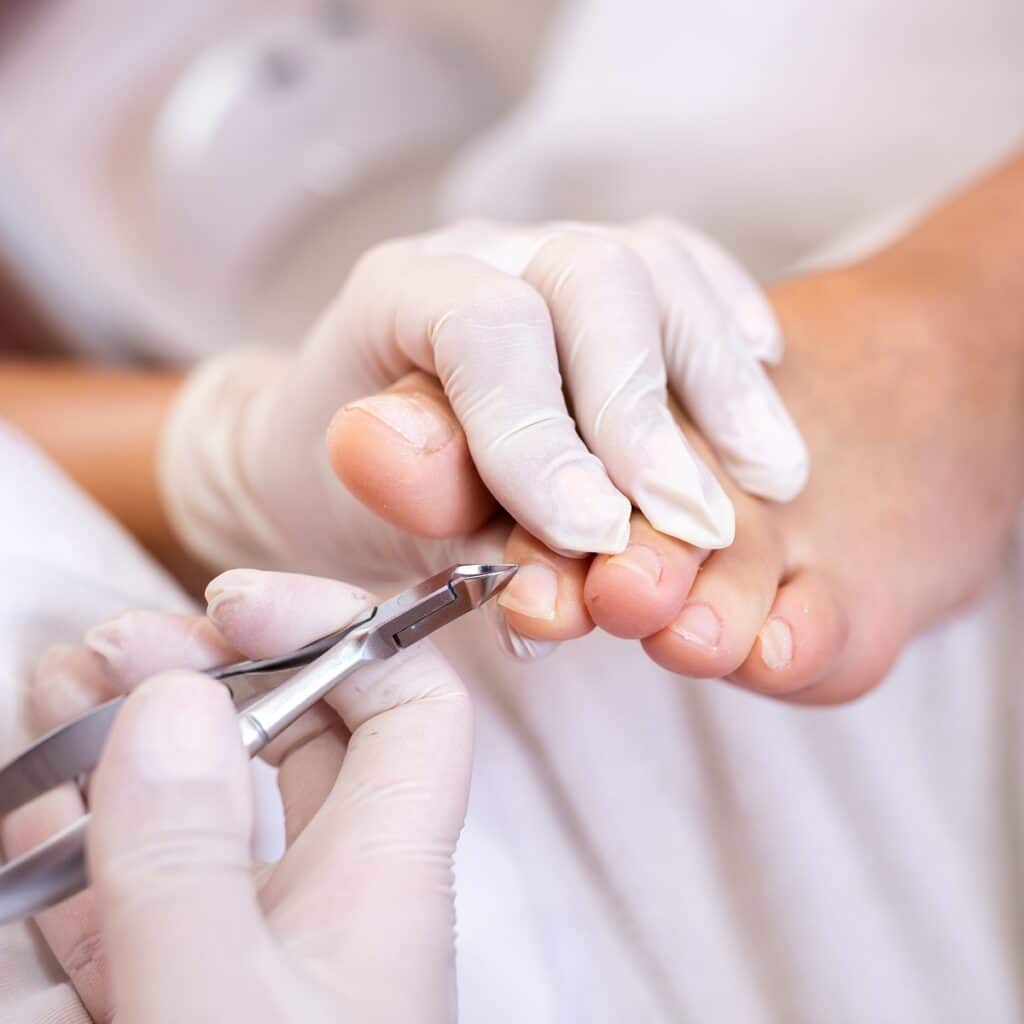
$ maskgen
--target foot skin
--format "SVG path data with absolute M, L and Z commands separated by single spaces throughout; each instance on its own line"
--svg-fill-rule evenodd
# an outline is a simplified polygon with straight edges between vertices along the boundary
M 852 269 L 799 279 L 777 288 L 771 297 L 787 340 L 787 355 L 775 381 L 811 448 L 813 473 L 806 491 L 788 506 L 765 503 L 732 488 L 704 445 L 700 450 L 727 488 L 737 513 L 736 540 L 731 547 L 709 554 L 654 531 L 639 515 L 633 518 L 630 547 L 621 555 L 596 557 L 591 563 L 557 556 L 517 528 L 509 539 L 507 556 L 528 567 L 502 602 L 510 624 L 524 635 L 546 640 L 570 639 L 597 625 L 615 635 L 639 639 L 654 662 L 684 676 L 726 678 L 760 693 L 800 702 L 829 703 L 852 699 L 877 683 L 911 636 L 973 596 L 993 574 L 1023 489 L 1016 452 L 1024 425 L 1024 381 L 1015 344 L 993 345 L 980 326 L 959 316 L 954 296 L 923 296 L 899 283 L 901 276 L 878 260 Z M 389 494 L 391 508 L 423 501 L 423 495 Z M 343 451 L 331 451 L 335 466 L 347 461 Z M 390 456 L 378 447 L 378 464 Z

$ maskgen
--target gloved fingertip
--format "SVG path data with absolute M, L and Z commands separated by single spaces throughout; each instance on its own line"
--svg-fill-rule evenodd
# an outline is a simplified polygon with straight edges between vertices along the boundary
M 265 574 L 258 571 L 242 569 L 235 569 L 222 574 L 209 583 L 205 592 L 207 604 L 207 618 L 221 631 L 234 632 L 239 618 L 244 618 L 250 607 L 257 606 L 267 598 L 267 588 L 262 578 Z
M 715 550 L 729 547 L 735 539 L 735 515 L 732 504 L 722 492 L 727 504 L 715 503 L 715 507 L 695 505 L 689 508 L 672 510 L 641 508 L 649 522 L 658 532 L 674 537 L 700 549 Z
M 553 550 L 572 556 L 601 553 L 614 554 L 624 550 L 629 541 L 629 522 L 632 511 L 632 504 L 609 480 L 602 469 L 598 471 L 589 466 L 572 463 L 558 471 L 551 483 L 551 517 L 545 522 L 535 524 L 524 523 L 526 529 Z
M 734 322 L 750 353 L 760 361 L 772 365 L 776 365 L 782 361 L 784 347 L 784 340 L 780 326 L 772 308 L 766 297 L 758 290 L 749 290 L 733 309 Z
M 810 457 L 804 440 L 770 381 L 762 373 L 759 385 L 749 390 L 744 398 L 738 402 L 732 422 L 740 427 L 730 439 L 729 445 L 719 449 L 723 464 L 737 484 L 748 493 L 777 502 L 790 501 L 802 491 L 809 477 Z
M 677 427 L 673 424 L 665 427 L 652 437 L 646 453 L 649 457 L 642 473 L 632 488 L 632 495 L 637 506 L 656 530 L 700 548 L 711 550 L 729 546 L 735 537 L 735 513 L 732 503 L 717 479 L 689 445 Z
M 86 632 L 83 638 L 83 643 L 86 648 L 97 655 L 110 666 L 115 666 L 122 660 L 131 626 L 122 621 L 122 617 L 118 617 L 93 627 Z
M 201 669 L 231 660 L 237 653 L 210 622 L 201 616 L 143 610 L 136 610 L 124 613 L 89 630 L 84 637 L 84 647 L 100 660 L 101 668 L 109 682 L 119 691 L 128 690 L 155 672 L 169 667 L 168 659 L 172 652 L 174 657 L 170 664 Z
M 784 347 L 781 333 L 767 336 L 746 336 L 748 340 L 748 347 L 752 355 L 760 362 L 772 367 L 780 365 L 783 359 Z
M 796 451 L 762 462 L 754 462 L 741 459 L 728 459 L 724 460 L 729 471 L 740 487 L 749 494 L 774 502 L 785 503 L 794 500 L 804 490 L 810 475 L 810 462 L 806 450 L 801 440 L 798 445 L 802 452 Z
M 260 591 L 263 587 L 262 577 L 266 574 L 256 570 L 244 569 L 233 569 L 222 573 L 209 582 L 205 590 L 204 595 L 208 605 L 208 609 L 227 594 L 238 594 L 244 591 L 251 590 Z

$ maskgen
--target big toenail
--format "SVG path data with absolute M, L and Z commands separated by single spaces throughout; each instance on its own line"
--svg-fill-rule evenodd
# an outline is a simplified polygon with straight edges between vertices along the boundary
M 709 605 L 701 603 L 687 604 L 670 628 L 683 639 L 697 646 L 710 650 L 715 650 L 719 644 L 722 629 L 720 619 Z
M 788 623 L 779 618 L 771 618 L 762 628 L 759 634 L 761 659 L 769 670 L 775 671 L 785 668 L 791 664 L 793 657 L 793 638 L 792 631 Z
M 454 427 L 448 419 L 436 412 L 425 403 L 404 395 L 386 393 L 368 397 L 352 403 L 345 407 L 345 412 L 358 411 L 371 416 L 381 422 L 397 433 L 416 450 L 427 453 L 437 451 L 446 446 L 454 435 Z
M 628 570 L 640 576 L 653 586 L 659 584 L 662 574 L 662 560 L 655 550 L 645 545 L 637 544 L 630 544 L 623 553 L 609 557 L 607 564 L 617 566 Z
M 554 571 L 546 565 L 535 563 L 521 566 L 512 580 L 501 593 L 498 603 L 505 609 L 528 617 L 550 621 L 555 618 L 558 586 L 558 580 Z

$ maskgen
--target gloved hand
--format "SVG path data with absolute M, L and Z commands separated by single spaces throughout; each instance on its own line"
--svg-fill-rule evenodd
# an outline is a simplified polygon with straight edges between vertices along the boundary
M 118 692 L 134 690 L 116 721 L 92 784 L 88 856 L 93 888 L 38 915 L 44 937 L 76 990 L 26 997 L 23 1020 L 116 1020 L 121 1024 L 247 1021 L 450 1021 L 455 1018 L 454 923 L 451 856 L 466 813 L 472 745 L 471 707 L 460 680 L 427 641 L 387 662 L 362 669 L 358 686 L 342 685 L 267 747 L 266 755 L 278 764 L 289 848 L 280 862 L 249 872 L 253 808 L 249 771 L 230 699 L 222 686 L 181 666 L 200 668 L 245 656 L 279 654 L 353 620 L 368 603 L 368 596 L 334 580 L 233 570 L 211 584 L 209 618 L 146 612 L 126 614 L 88 633 L 85 646 L 54 649 L 41 663 L 29 701 L 44 729 Z M 76 790 L 65 787 L 19 810 L 3 823 L 6 853 L 15 855 L 64 825 L 83 810 Z
M 762 293 L 737 264 L 709 240 L 672 222 L 654 221 L 627 227 L 558 224 L 516 229 L 475 223 L 380 246 L 364 258 L 297 356 L 241 350 L 199 367 L 177 403 L 165 436 L 162 476 L 166 507 L 186 547 L 212 565 L 251 564 L 335 573 L 373 584 L 425 573 L 447 562 L 498 557 L 510 523 L 493 515 L 492 498 L 527 531 L 561 553 L 619 552 L 628 541 L 631 504 L 659 531 L 706 549 L 728 546 L 735 532 L 732 504 L 685 439 L 665 406 L 669 387 L 739 484 L 751 493 L 781 501 L 798 494 L 807 475 L 806 450 L 759 363 L 781 358 L 782 337 Z M 465 533 L 456 539 L 430 540 L 435 509 L 424 506 L 412 520 L 389 526 L 338 482 L 325 452 L 325 432 L 340 406 L 375 417 L 421 452 L 442 449 L 450 433 L 448 403 L 466 436 L 472 464 L 446 467 L 464 487 L 452 487 L 452 503 L 465 502 Z M 424 374 L 437 377 L 448 401 L 432 403 Z

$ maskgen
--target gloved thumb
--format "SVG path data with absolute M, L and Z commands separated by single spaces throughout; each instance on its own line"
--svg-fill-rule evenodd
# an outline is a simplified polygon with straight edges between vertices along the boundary
M 257 966 L 273 959 L 264 954 L 270 941 L 260 914 L 250 870 L 251 793 L 247 762 L 227 690 L 207 677 L 176 670 L 151 678 L 133 693 L 118 716 L 94 778 L 88 859 L 118 1021 L 128 1022 L 259 1020 Z

